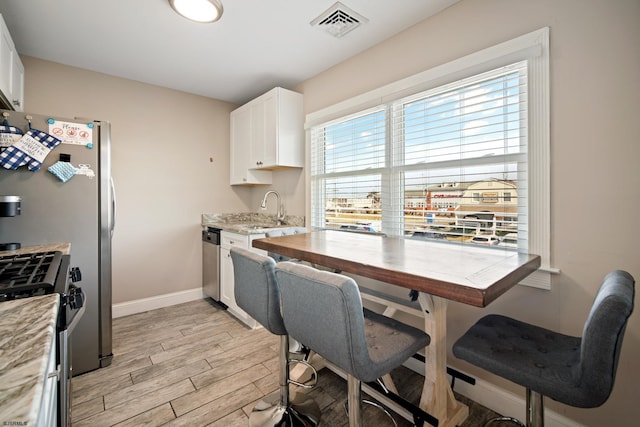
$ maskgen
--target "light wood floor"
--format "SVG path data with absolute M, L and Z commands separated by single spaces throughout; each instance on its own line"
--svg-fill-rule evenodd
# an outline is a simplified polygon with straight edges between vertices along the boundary
M 228 313 L 209 300 L 200 300 L 120 318 L 113 320 L 113 362 L 111 366 L 72 378 L 72 422 L 74 427 L 139 426 L 247 426 L 247 415 L 258 399 L 277 390 L 277 347 L 280 340 L 264 329 L 250 330 Z M 343 408 L 347 390 L 346 382 L 326 369 L 321 371 L 318 386 L 310 393 L 322 409 L 321 425 L 329 426 L 346 426 L 347 421 Z M 407 390 L 404 398 L 416 402 L 422 377 L 405 368 L 400 368 L 392 374 L 400 390 Z M 462 427 L 480 426 L 486 418 L 495 414 L 470 401 L 471 415 Z M 364 406 L 365 425 L 384 426 L 392 424 L 376 410 Z M 411 424 L 395 414 L 396 420 L 401 427 Z

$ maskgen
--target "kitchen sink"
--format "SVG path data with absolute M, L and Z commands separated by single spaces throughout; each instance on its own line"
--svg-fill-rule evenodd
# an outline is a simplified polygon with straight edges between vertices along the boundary
M 284 226 L 280 225 L 272 225 L 274 224 L 266 225 L 261 225 L 257 224 L 259 225 L 248 225 L 247 228 L 252 230 L 263 229 L 280 228 Z

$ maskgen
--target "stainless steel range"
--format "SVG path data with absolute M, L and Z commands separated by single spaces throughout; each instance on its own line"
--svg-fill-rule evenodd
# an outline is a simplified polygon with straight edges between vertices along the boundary
M 71 333 L 85 311 L 85 297 L 82 289 L 72 283 L 81 280 L 81 273 L 79 269 L 70 267 L 70 256 L 58 251 L 4 255 L 0 256 L 0 301 L 4 301 L 55 293 L 60 294 L 60 304 L 57 322 L 56 346 L 57 350 L 56 360 L 58 367 L 58 426 L 68 426 L 71 422 L 70 412 L 71 404 Z

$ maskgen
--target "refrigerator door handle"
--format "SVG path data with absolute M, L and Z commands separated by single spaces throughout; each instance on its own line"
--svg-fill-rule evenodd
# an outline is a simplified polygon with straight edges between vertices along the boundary
M 113 177 L 110 177 L 111 192 L 112 208 L 112 216 L 110 231 L 110 235 L 112 238 L 114 233 L 116 222 L 116 196 L 115 187 L 113 179 Z

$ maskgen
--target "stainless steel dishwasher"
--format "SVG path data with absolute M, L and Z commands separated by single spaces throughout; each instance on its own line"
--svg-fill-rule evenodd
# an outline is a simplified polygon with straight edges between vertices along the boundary
M 220 299 L 220 229 L 208 227 L 202 231 L 202 269 L 203 293 L 209 296 L 219 303 Z

